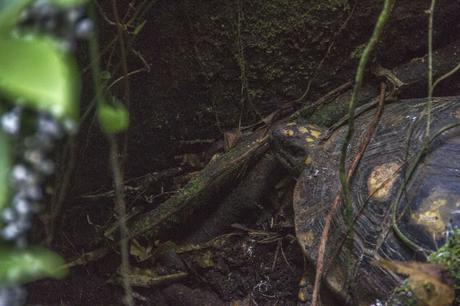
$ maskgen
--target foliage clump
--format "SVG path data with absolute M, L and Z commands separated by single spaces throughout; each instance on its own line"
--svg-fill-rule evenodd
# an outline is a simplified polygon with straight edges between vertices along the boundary
M 444 267 L 447 271 L 447 275 L 454 284 L 454 289 L 460 288 L 460 229 L 454 232 L 452 237 L 448 241 L 448 242 L 430 255 L 428 256 L 427 261 L 430 263 L 438 264 Z M 394 291 L 389 299 L 385 303 L 385 305 L 392 306 L 415 306 L 420 305 L 411 289 L 407 280 L 394 290 Z M 458 293 L 456 292 L 455 304 L 460 303 L 460 298 Z
M 403 282 L 403 284 L 396 288 L 390 298 L 386 301 L 385 305 L 392 306 L 417 306 L 419 305 L 417 300 L 415 296 L 411 290 L 407 280 Z
M 454 230 L 453 236 L 449 239 L 447 243 L 434 252 L 428 257 L 428 261 L 432 263 L 436 263 L 441 265 L 445 267 L 448 272 L 450 277 L 454 284 L 454 288 L 456 291 L 456 298 L 455 300 L 456 304 L 460 303 L 460 297 L 457 290 L 460 288 L 460 229 Z
M 428 257 L 428 261 L 432 263 L 437 263 L 443 265 L 448 271 L 453 281 L 455 282 L 456 286 L 460 286 L 460 230 L 456 230 L 453 235 L 448 241 L 448 242 L 437 250 Z

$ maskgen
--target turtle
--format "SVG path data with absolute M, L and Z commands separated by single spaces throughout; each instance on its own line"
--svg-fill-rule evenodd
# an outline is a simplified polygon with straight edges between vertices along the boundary
M 426 255 L 435 250 L 446 241 L 454 229 L 460 226 L 460 104 L 460 97 L 432 98 L 430 137 L 426 133 L 425 111 L 427 99 L 413 99 L 401 100 L 385 105 L 381 118 L 370 142 L 350 181 L 353 220 L 351 245 L 347 246 L 345 242 L 350 230 L 345 214 L 345 205 L 341 205 L 333 217 L 326 250 L 323 282 L 344 301 L 353 305 L 368 305 L 377 298 L 385 298 L 402 281 L 402 277 L 373 264 L 374 259 L 383 259 L 403 261 L 424 259 Z M 272 146 L 278 158 L 296 177 L 293 195 L 296 235 L 302 250 L 309 261 L 314 264 L 317 259 L 320 239 L 326 217 L 339 189 L 339 162 L 342 146 L 347 130 L 347 125 L 338 126 L 333 130 L 317 126 L 304 119 L 297 119 L 278 128 L 272 133 Z M 357 152 L 359 144 L 366 133 L 369 125 L 375 118 L 375 108 L 359 114 L 355 120 L 355 132 L 348 147 L 348 165 Z

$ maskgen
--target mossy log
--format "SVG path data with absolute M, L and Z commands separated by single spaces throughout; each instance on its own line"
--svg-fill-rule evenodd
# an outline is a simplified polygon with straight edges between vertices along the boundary
M 263 155 L 246 175 L 225 199 L 220 203 L 218 208 L 211 213 L 199 226 L 193 233 L 189 234 L 186 240 L 187 242 L 200 243 L 207 241 L 223 233 L 234 223 L 243 223 L 260 216 L 261 209 L 267 209 L 267 199 L 271 195 L 270 191 L 273 190 L 275 185 L 285 172 L 282 169 L 273 154 L 268 153 Z
M 159 238 L 161 234 L 173 230 L 185 222 L 196 212 L 212 203 L 217 204 L 233 189 L 246 172 L 267 150 L 269 146 L 267 141 L 267 137 L 260 133 L 254 133 L 245 139 L 237 146 L 217 159 L 211 162 L 200 172 L 198 176 L 190 181 L 183 189 L 166 201 L 161 204 L 155 209 L 145 214 L 128 224 L 129 232 L 129 239 L 142 234 L 146 237 L 150 238 L 154 237 Z
M 426 96 L 427 55 L 423 57 L 414 59 L 406 63 L 400 65 L 391 70 L 379 68 L 374 73 L 391 80 L 397 88 L 397 93 L 400 98 L 418 97 L 422 97 Z M 335 123 L 338 118 L 346 117 L 348 110 L 348 103 L 351 97 L 351 89 L 350 89 L 320 106 L 316 109 L 312 109 L 309 104 L 299 111 L 299 115 L 303 117 L 308 117 L 311 122 L 321 126 L 328 127 Z M 448 72 L 458 64 L 458 54 L 460 54 L 460 39 L 441 49 L 437 50 L 433 53 L 433 74 L 435 79 L 443 75 Z M 359 100 L 359 106 L 372 101 L 377 102 L 377 96 L 379 91 L 377 82 L 364 85 L 360 93 Z

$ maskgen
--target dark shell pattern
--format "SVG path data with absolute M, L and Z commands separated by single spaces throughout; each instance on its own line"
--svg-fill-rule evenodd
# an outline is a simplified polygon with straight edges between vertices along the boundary
M 424 146 L 426 131 L 426 119 L 423 115 L 427 99 L 404 100 L 386 105 L 376 131 L 351 180 L 354 219 L 352 247 L 347 246 L 345 242 L 349 228 L 345 220 L 343 203 L 333 220 L 326 251 L 326 281 L 331 289 L 355 305 L 365 305 L 377 297 L 386 296 L 401 280 L 399 276 L 375 266 L 371 263 L 374 259 L 409 260 L 420 259 L 444 243 L 455 227 L 460 227 L 460 128 L 460 97 L 433 98 L 431 135 L 440 134 L 433 138 L 424 154 L 419 154 Z M 338 173 L 340 153 L 347 127 L 338 128 L 326 141 L 321 141 L 322 129 L 310 125 L 297 122 L 291 123 L 277 131 L 274 136 L 297 147 L 296 158 L 302 157 L 305 168 L 298 179 L 294 192 L 294 202 L 296 233 L 306 255 L 312 262 L 316 261 L 321 234 L 329 208 L 339 189 Z M 355 120 L 356 131 L 349 147 L 348 164 L 357 152 L 360 143 L 366 134 L 370 123 L 374 120 L 376 109 L 364 113 Z M 451 127 L 442 133 L 437 133 L 447 127 Z

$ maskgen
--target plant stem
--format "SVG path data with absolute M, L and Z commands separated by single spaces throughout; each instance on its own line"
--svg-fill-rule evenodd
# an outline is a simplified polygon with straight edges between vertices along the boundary
M 100 69 L 100 61 L 99 46 L 97 36 L 96 27 L 93 30 L 93 35 L 90 36 L 89 41 L 90 64 L 94 86 L 95 93 L 97 105 L 99 106 L 103 103 L 102 90 L 100 79 L 101 72 Z M 96 23 L 96 12 L 95 14 L 94 4 L 90 4 L 88 12 L 89 16 L 95 25 Z
M 128 229 L 126 225 L 126 204 L 124 198 L 124 194 L 123 175 L 118 156 L 118 146 L 115 138 L 112 134 L 107 134 L 110 146 L 110 161 L 113 174 L 116 207 L 117 211 L 121 238 L 120 242 L 121 254 L 121 273 L 123 286 L 125 291 L 124 304 L 128 306 L 133 306 L 134 304 L 132 290 L 129 281 L 127 277 L 130 271 L 128 247 L 128 238 L 127 240 Z
M 130 269 L 129 266 L 128 241 L 127 236 L 128 230 L 126 224 L 126 207 L 124 197 L 123 174 L 118 157 L 118 146 L 115 138 L 112 134 L 106 134 L 110 147 L 110 163 L 113 174 L 116 208 L 118 215 L 118 220 L 120 224 L 120 238 L 121 260 L 121 273 L 122 281 L 125 293 L 124 304 L 128 306 L 132 306 L 134 305 L 132 289 L 127 278 Z M 90 56 L 91 68 L 95 89 L 96 98 L 98 106 L 102 106 L 103 102 L 102 89 L 100 81 L 100 69 L 98 39 L 95 30 L 89 41 Z M 90 5 L 89 14 L 94 23 L 96 24 L 96 17 L 94 5 Z
M 359 62 L 356 73 L 354 83 L 351 99 L 349 104 L 348 123 L 348 130 L 341 149 L 341 154 L 339 164 L 339 178 L 343 194 L 343 199 L 345 203 L 345 221 L 348 227 L 349 234 L 347 237 L 350 254 L 352 253 L 353 241 L 353 206 L 349 182 L 352 178 L 347 176 L 346 166 L 347 154 L 348 148 L 351 142 L 354 132 L 354 128 L 355 112 L 358 100 L 359 93 L 362 86 L 365 69 L 368 61 L 379 40 L 382 31 L 389 18 L 393 6 L 396 0 L 385 0 L 383 8 L 376 23 L 372 34 L 364 50 Z M 317 293 L 313 295 L 312 306 L 316 306 L 319 289 L 319 283 L 321 280 L 317 273 L 315 281 L 315 286 L 314 290 Z
M 451 70 L 440 77 L 433 83 L 432 89 L 434 90 L 439 83 L 457 72 L 458 71 L 460 70 L 460 62 L 458 65 Z
M 127 62 L 126 46 L 124 36 L 123 25 L 119 15 L 117 6 L 115 0 L 112 0 L 112 9 L 117 27 L 119 39 L 118 40 L 120 44 L 120 54 L 123 73 L 124 99 L 126 106 L 128 113 L 130 109 L 130 95 L 129 74 Z M 124 164 L 127 156 L 128 144 L 128 130 L 126 130 L 123 136 L 122 156 L 122 160 L 121 164 Z
M 432 99 L 434 86 L 433 85 L 433 55 L 432 57 L 433 51 L 433 21 L 434 9 L 436 0 L 432 0 L 431 3 L 430 8 L 428 12 L 429 15 L 428 20 L 428 69 L 427 73 L 428 87 L 428 98 L 426 110 L 427 119 L 426 132 L 426 137 L 428 140 L 430 133 L 431 120 L 432 104 Z
M 342 146 L 339 167 L 339 177 L 343 192 L 343 196 L 346 206 L 346 215 L 347 221 L 352 220 L 352 202 L 349 184 L 346 173 L 346 168 L 347 150 L 354 133 L 354 121 L 355 113 L 359 92 L 362 86 L 365 68 L 372 52 L 379 40 L 382 31 L 388 19 L 394 4 L 396 0 L 385 0 L 384 6 L 376 23 L 374 30 L 370 39 L 366 46 L 360 59 L 355 78 L 355 83 L 353 88 L 352 95 L 349 105 L 349 111 L 348 116 L 349 120 L 348 129 L 345 140 Z
M 385 0 L 384 6 L 375 26 L 373 33 L 360 59 L 355 78 L 355 83 L 353 88 L 352 95 L 349 105 L 349 111 L 348 116 L 349 120 L 348 129 L 345 140 L 342 146 L 340 161 L 340 181 L 342 185 L 345 197 L 347 203 L 351 203 L 351 199 L 349 199 L 349 187 L 346 178 L 345 164 L 347 155 L 347 149 L 352 137 L 354 133 L 354 116 L 360 89 L 361 89 L 365 70 L 368 60 L 378 41 L 383 28 L 387 21 L 395 0 Z

